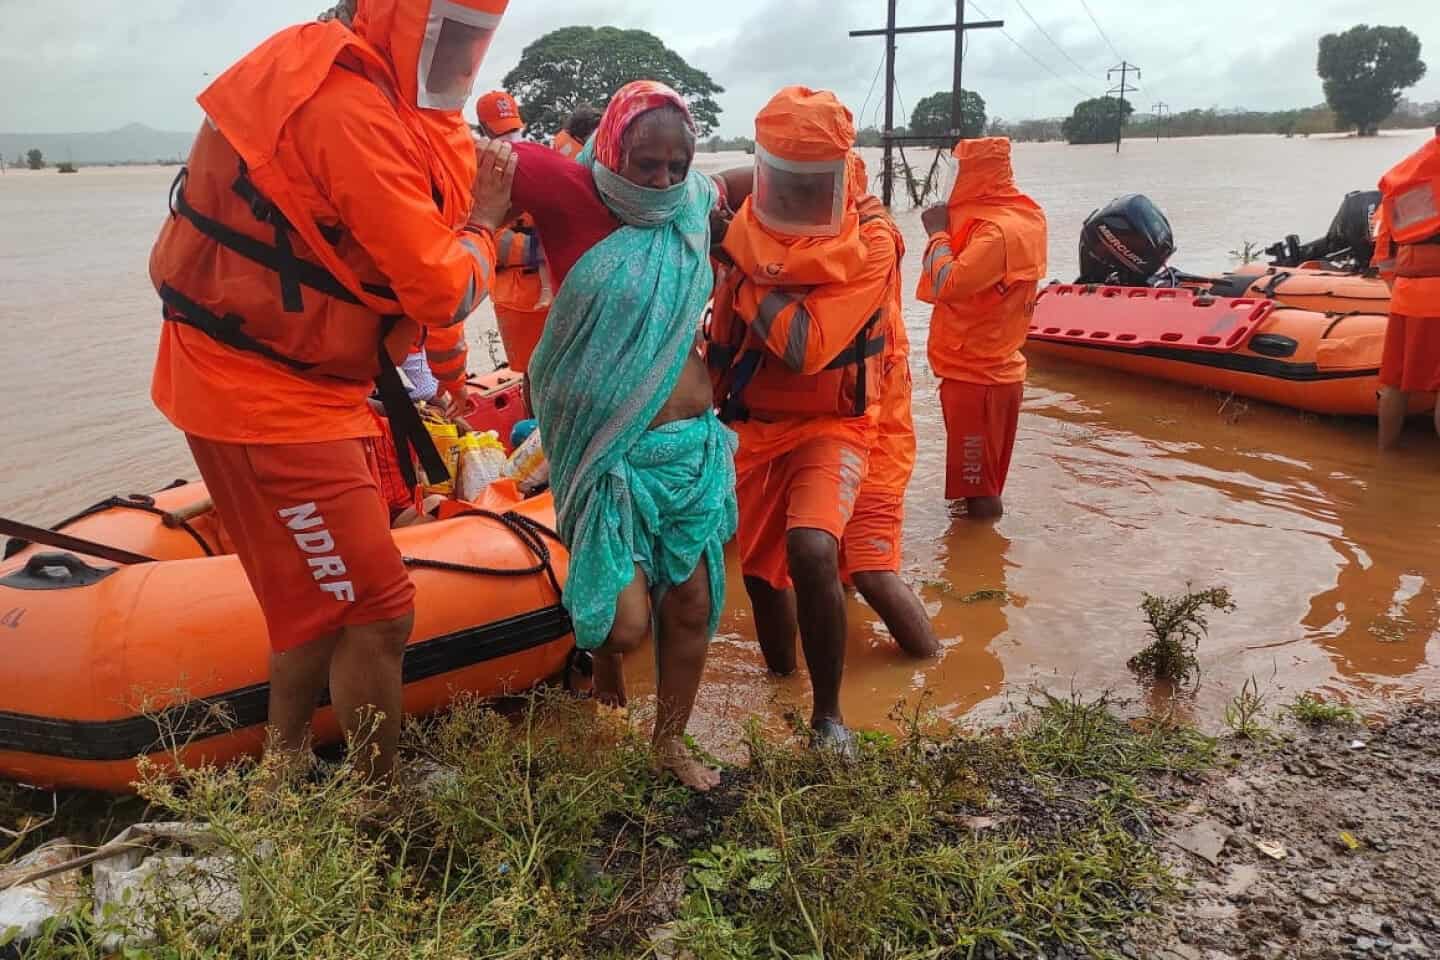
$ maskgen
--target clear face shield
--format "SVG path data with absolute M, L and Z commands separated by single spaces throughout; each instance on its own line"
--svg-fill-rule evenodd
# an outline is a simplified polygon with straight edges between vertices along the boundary
M 418 63 L 418 106 L 422 108 L 459 111 L 463 108 L 472 91 L 477 73 L 501 19 L 499 15 L 482 12 L 450 0 L 432 0 Z
M 833 161 L 791 161 L 776 157 L 757 144 L 755 151 L 755 182 L 752 202 L 756 216 L 764 226 L 778 233 L 795 236 L 830 237 L 840 233 L 845 211 L 846 187 L 846 161 L 843 156 Z

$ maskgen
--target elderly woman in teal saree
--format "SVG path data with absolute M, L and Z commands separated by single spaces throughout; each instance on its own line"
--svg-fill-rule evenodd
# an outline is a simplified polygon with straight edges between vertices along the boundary
M 654 746 L 658 764 L 695 789 L 710 789 L 720 777 L 690 756 L 683 739 L 724 597 L 724 546 L 736 529 L 732 434 L 714 416 L 708 377 L 696 351 L 697 335 L 714 279 L 709 261 L 709 217 L 718 193 L 711 179 L 691 170 L 695 129 L 681 97 L 662 85 L 641 81 L 617 92 L 579 162 L 590 169 L 600 197 L 622 225 L 582 255 L 563 280 L 529 369 L 532 394 L 550 465 L 560 529 L 573 554 L 563 598 L 581 648 L 596 651 L 596 692 L 616 703 L 625 700 L 620 657 L 654 635 L 659 686 Z

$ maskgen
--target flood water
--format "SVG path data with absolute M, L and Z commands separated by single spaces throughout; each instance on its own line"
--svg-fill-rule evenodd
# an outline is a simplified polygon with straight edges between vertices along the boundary
M 942 498 L 944 430 L 925 353 L 928 310 L 911 300 L 905 314 L 913 339 L 919 464 L 908 498 L 904 573 L 920 587 L 946 647 L 941 659 L 918 664 L 900 657 L 869 609 L 853 600 L 844 705 L 853 724 L 885 726 L 894 704 L 930 691 L 931 705 L 951 715 L 995 716 L 1039 688 L 1142 697 L 1124 663 L 1145 641 L 1141 595 L 1217 585 L 1231 588 L 1238 610 L 1215 618 L 1201 652 L 1202 684 L 1181 703 L 1210 725 L 1249 677 L 1275 702 L 1314 688 L 1361 702 L 1413 697 L 1440 689 L 1440 441 L 1417 425 L 1403 454 L 1383 459 L 1374 454 L 1374 421 L 1323 419 L 1192 389 L 1034 359 L 1002 521 L 993 526 L 952 519 Z M 151 408 L 147 390 L 160 318 L 146 265 L 173 168 L 86 169 L 76 176 L 11 172 L 0 178 L 0 325 L 6 349 L 0 388 L 0 508 L 6 516 L 48 523 L 113 492 L 145 491 L 195 473 L 180 436 Z M 1419 145 L 1421 135 L 1393 134 L 1375 140 L 1238 138 L 1126 143 L 1124 149 L 1017 144 L 1017 179 L 1044 205 L 1051 223 L 1051 276 L 1072 279 L 1079 226 L 1088 212 L 1119 193 L 1146 192 L 1169 214 L 1180 246 L 1173 263 L 1195 272 L 1224 270 L 1242 243 L 1321 234 L 1346 190 L 1370 187 L 1385 168 Z M 731 595 L 699 704 L 696 731 L 716 747 L 734 742 L 746 717 L 758 715 L 777 724 L 809 701 L 804 675 L 779 682 L 764 674 L 737 569 L 731 568 Z M 900 215 L 910 245 L 904 281 L 912 294 L 924 240 L 917 212 Z M 629 663 L 632 686 L 642 696 L 654 689 L 647 655 Z M 474 367 L 484 366 L 483 323 L 471 323 Z M 978 590 L 1003 590 L 1009 599 L 964 602 Z M 746 161 L 735 156 L 701 158 L 706 170 Z

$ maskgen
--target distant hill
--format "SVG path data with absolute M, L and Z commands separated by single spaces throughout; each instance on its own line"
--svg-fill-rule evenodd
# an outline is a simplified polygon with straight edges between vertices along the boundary
M 104 132 L 47 134 L 9 133 L 0 132 L 0 153 L 8 165 L 31 149 L 40 149 L 49 164 L 70 160 L 78 164 L 143 163 L 181 160 L 187 155 L 195 134 L 156 130 L 140 124 L 130 124 L 118 129 Z

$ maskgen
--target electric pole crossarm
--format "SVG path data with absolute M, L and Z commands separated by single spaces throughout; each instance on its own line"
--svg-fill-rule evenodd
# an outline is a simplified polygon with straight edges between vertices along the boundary
M 893 34 L 898 35 L 945 32 L 952 32 L 957 29 L 955 24 L 939 24 L 935 25 L 896 28 Z M 960 28 L 964 30 L 998 28 L 1004 26 L 1005 20 L 992 20 L 967 23 Z M 875 29 L 850 31 L 849 36 L 853 38 L 863 37 L 884 36 L 888 34 L 888 30 L 881 28 Z
M 951 125 L 950 135 L 958 139 L 963 136 L 963 96 L 961 83 L 965 32 L 969 30 L 1003 28 L 1005 20 L 966 22 L 964 0 L 956 0 L 956 16 L 954 24 L 938 24 L 904 27 L 897 26 L 897 0 L 887 0 L 887 22 L 885 28 L 849 31 L 851 38 L 880 36 L 885 38 L 885 129 L 881 132 L 884 151 L 882 193 L 883 202 L 888 207 L 892 205 L 894 174 L 893 151 L 897 144 L 920 141 L 933 143 L 934 137 L 900 137 L 895 134 L 895 72 L 896 38 L 901 35 L 949 32 L 954 34 L 954 56 Z

